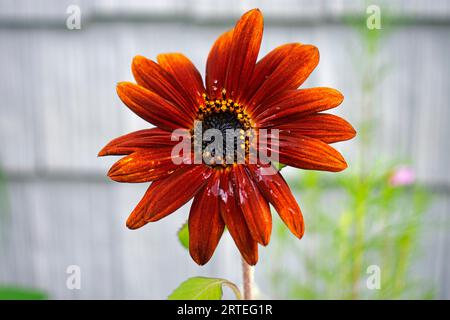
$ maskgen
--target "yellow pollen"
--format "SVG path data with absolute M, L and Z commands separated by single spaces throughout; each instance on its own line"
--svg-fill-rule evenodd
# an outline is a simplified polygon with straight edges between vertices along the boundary
M 207 94 L 203 93 L 202 96 L 204 100 L 204 104 L 199 106 L 199 112 L 198 119 L 203 120 L 205 115 L 209 115 L 213 113 L 223 113 L 228 112 L 233 113 L 242 125 L 245 130 L 252 128 L 250 119 L 241 106 L 241 105 L 235 102 L 231 99 L 226 99 L 226 90 L 222 88 L 222 99 L 209 100 Z M 241 136 L 246 132 L 242 129 Z

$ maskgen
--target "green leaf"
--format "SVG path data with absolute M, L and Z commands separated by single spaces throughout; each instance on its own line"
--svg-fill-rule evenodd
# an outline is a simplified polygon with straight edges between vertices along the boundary
M 222 298 L 223 290 L 222 290 L 224 285 L 232 289 L 237 299 L 241 300 L 241 294 L 237 286 L 233 283 L 227 280 L 218 278 L 197 277 L 193 277 L 185 281 L 177 288 L 176 288 L 168 298 L 170 300 L 219 300 Z
M 38 290 L 26 288 L 12 287 L 0 287 L 0 300 L 44 300 L 48 298 L 46 294 L 45 293 Z
M 189 223 L 185 222 L 178 232 L 178 237 L 180 242 L 184 248 L 188 249 L 189 247 L 189 235 L 188 224 Z

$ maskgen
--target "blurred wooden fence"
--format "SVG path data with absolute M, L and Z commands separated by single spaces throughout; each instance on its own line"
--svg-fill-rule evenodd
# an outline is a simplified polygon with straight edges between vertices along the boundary
M 3 210 L 2 231 L 4 235 L 0 255 L 0 282 L 45 288 L 53 298 L 164 298 L 180 282 L 190 276 L 203 275 L 224 277 L 240 282 L 238 253 L 227 235 L 212 261 L 205 267 L 197 267 L 177 242 L 174 234 L 187 216 L 188 209 L 184 208 L 163 221 L 134 232 L 124 229 L 125 219 L 145 190 L 146 185 L 123 185 L 109 182 L 104 176 L 113 159 L 96 159 L 97 151 L 110 139 L 124 133 L 146 127 L 146 123 L 127 110 L 115 95 L 115 83 L 132 79 L 130 65 L 133 55 L 140 54 L 153 58 L 160 52 L 184 52 L 203 71 L 208 50 L 217 36 L 232 24 L 233 20 L 249 7 L 261 7 L 267 20 L 262 48 L 263 54 L 279 44 L 295 41 L 314 44 L 321 50 L 321 62 L 305 86 L 331 86 L 341 90 L 347 98 L 339 111 L 354 124 L 360 120 L 358 70 L 354 57 L 358 49 L 358 34 L 340 20 L 345 15 L 365 15 L 365 1 L 208 1 L 204 0 L 136 1 L 60 1 L 4 1 L 0 2 L 0 164 L 8 179 L 9 210 Z M 435 191 L 434 203 L 429 215 L 429 222 L 446 226 L 424 235 L 425 254 L 419 268 L 437 286 L 440 298 L 450 298 L 450 237 L 448 233 L 450 197 L 450 132 L 448 125 L 450 118 L 450 1 L 406 1 L 389 1 L 382 11 L 409 19 L 397 26 L 383 45 L 381 55 L 388 62 L 389 72 L 377 91 L 374 111 L 381 124 L 373 150 L 374 162 L 380 154 L 411 159 L 419 178 Z M 69 30 L 65 27 L 66 9 L 71 4 L 79 4 L 82 14 L 82 30 Z M 66 287 L 66 267 L 75 264 L 82 269 L 82 289 L 70 291 Z M 338 145 L 350 159 L 354 158 L 356 142 Z M 270 263 L 268 251 L 261 250 L 260 269 Z M 263 278 L 258 278 L 262 288 L 267 287 Z

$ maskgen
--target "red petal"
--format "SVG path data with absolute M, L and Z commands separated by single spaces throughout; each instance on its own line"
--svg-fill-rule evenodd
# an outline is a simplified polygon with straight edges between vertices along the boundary
M 272 219 L 270 209 L 268 204 L 255 183 L 249 176 L 246 169 L 243 165 L 238 165 L 234 167 L 233 174 L 233 180 L 235 184 L 235 191 L 238 201 L 243 213 L 248 227 L 253 238 L 259 243 L 266 246 L 270 240 L 272 225 Z
M 248 167 L 251 174 L 265 198 L 273 205 L 281 218 L 291 231 L 295 235 L 299 238 L 302 238 L 304 231 L 304 223 L 302 213 L 288 185 L 285 181 L 279 171 L 272 175 L 264 174 L 264 167 L 253 165 L 249 165 Z
M 270 52 L 259 61 L 258 61 L 256 65 L 250 82 L 245 95 L 245 102 L 249 102 L 252 97 L 265 81 L 277 68 L 283 60 L 287 58 L 292 51 L 297 47 L 302 46 L 297 43 L 288 43 L 290 44 L 285 44 L 276 48 Z
M 133 59 L 132 68 L 133 74 L 138 84 L 157 94 L 174 105 L 174 107 L 178 108 L 181 113 L 183 113 L 192 120 L 196 117 L 196 109 L 187 95 L 184 90 L 173 76 L 157 63 L 142 56 L 137 56 Z
M 341 104 L 344 97 L 339 91 L 331 88 L 323 88 L 319 87 L 315 88 L 288 91 L 276 96 L 264 103 L 264 110 L 261 109 L 262 113 L 255 115 L 254 120 L 257 123 L 258 127 L 264 127 L 281 126 L 291 121 L 302 118 L 310 114 L 334 108 Z
M 220 214 L 220 201 L 219 196 L 220 172 L 216 170 L 216 173 L 210 178 L 208 183 L 195 197 L 190 211 L 189 220 L 189 248 L 190 254 L 194 261 L 200 265 L 203 265 L 209 261 L 213 254 L 218 244 L 224 230 L 225 225 Z
M 261 143 L 260 148 L 267 148 L 273 156 L 279 156 L 278 162 L 291 166 L 303 169 L 317 170 L 337 172 L 345 169 L 347 165 L 341 154 L 329 145 L 317 139 L 311 138 L 304 136 L 294 136 L 288 132 L 280 131 L 279 134 L 279 142 L 277 143 L 267 139 L 269 143 Z M 263 137 L 260 141 L 265 141 Z
M 300 45 L 292 48 L 291 52 L 287 53 L 285 57 L 278 65 L 274 71 L 270 73 L 270 67 L 267 72 L 265 71 L 258 71 L 258 68 L 268 68 L 261 62 L 261 66 L 256 66 L 257 71 L 255 71 L 256 74 L 260 73 L 264 75 L 266 79 L 257 90 L 247 105 L 247 109 L 250 114 L 257 114 L 258 108 L 261 108 L 261 104 L 266 101 L 271 97 L 283 91 L 288 90 L 295 89 L 303 83 L 314 69 L 318 63 L 319 59 L 319 53 L 316 47 L 309 45 Z M 265 63 L 270 66 L 272 63 Z
M 152 181 L 167 176 L 179 167 L 181 162 L 186 162 L 192 159 L 184 159 L 180 156 L 175 157 L 171 154 L 174 147 L 162 147 L 160 148 L 150 148 L 143 150 L 137 151 L 121 159 L 114 164 L 108 172 L 108 176 L 113 180 L 119 182 L 131 182 L 136 183 Z M 189 158 L 190 154 L 185 157 Z
M 127 155 L 139 150 L 146 148 L 166 146 L 172 146 L 178 142 L 176 141 L 171 141 L 171 133 L 167 131 L 162 130 L 158 128 L 147 129 L 141 130 L 124 135 L 114 139 L 107 144 L 99 153 L 98 156 L 119 155 Z
M 221 35 L 216 41 L 212 47 L 208 56 L 206 67 L 206 88 L 209 99 L 215 99 L 221 97 L 221 92 L 225 85 L 225 81 L 228 65 L 230 54 L 231 43 L 233 36 L 233 29 Z
M 226 75 L 225 86 L 227 93 L 227 97 L 239 102 L 239 99 L 245 91 L 255 66 L 261 43 L 263 31 L 263 17 L 261 13 L 258 9 L 254 9 L 244 14 L 236 24 L 233 34 L 230 51 L 229 62 Z
M 148 222 L 156 221 L 170 214 L 179 208 L 191 199 L 205 184 L 212 172 L 209 167 L 202 165 L 191 165 L 182 167 L 177 170 L 164 179 L 158 180 L 152 183 L 142 199 L 130 215 L 127 221 L 127 226 L 131 229 L 135 229 L 143 225 Z
M 352 126 L 345 120 L 335 115 L 329 114 L 313 114 L 300 119 L 291 121 L 276 128 L 289 131 L 293 135 L 301 135 L 315 138 L 327 143 L 332 143 L 352 139 L 356 134 L 356 132 Z
M 179 110 L 175 106 L 151 91 L 132 83 L 123 82 L 118 84 L 117 89 L 118 94 L 121 99 L 132 111 L 145 120 L 166 131 L 171 131 L 180 128 L 189 128 L 193 125 L 193 121 Z
M 238 200 L 235 192 L 230 170 L 223 170 L 220 183 L 220 209 L 222 217 L 232 237 L 242 256 L 248 264 L 255 265 L 258 260 L 258 251 L 257 242 L 252 237 L 244 218 L 243 213 L 237 202 Z
M 199 103 L 203 102 L 202 94 L 206 92 L 205 91 L 202 78 L 199 72 L 192 62 L 185 56 L 179 53 L 172 53 L 168 54 L 160 54 L 157 58 L 159 65 L 174 77 L 186 97 L 190 97 L 191 106 L 196 114 L 198 110 Z

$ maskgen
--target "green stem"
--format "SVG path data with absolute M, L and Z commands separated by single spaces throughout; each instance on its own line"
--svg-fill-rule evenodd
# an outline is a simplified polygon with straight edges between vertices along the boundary
M 223 281 L 223 285 L 228 287 L 232 290 L 235 295 L 237 300 L 242 300 L 242 296 L 240 291 L 238 287 L 233 283 L 229 281 L 225 281 L 224 283 Z

